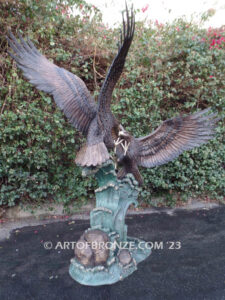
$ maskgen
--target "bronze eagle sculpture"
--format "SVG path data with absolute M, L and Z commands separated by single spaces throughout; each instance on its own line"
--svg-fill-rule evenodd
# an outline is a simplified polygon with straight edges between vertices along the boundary
M 129 49 L 133 39 L 135 27 L 135 21 L 133 9 L 129 12 L 126 6 L 125 17 L 122 13 L 123 23 L 117 55 L 115 57 L 109 69 L 100 91 L 97 105 L 83 81 L 78 77 L 63 68 L 57 66 L 40 53 L 28 38 L 26 42 L 19 33 L 20 43 L 10 31 L 7 39 L 10 46 L 14 53 L 8 52 L 29 81 L 40 90 L 48 93 L 52 95 L 56 103 L 66 116 L 75 128 L 82 132 L 87 139 L 86 144 L 81 148 L 76 157 L 75 162 L 81 166 L 98 166 L 110 159 L 109 151 L 114 149 L 116 153 L 118 161 L 122 166 L 118 173 L 118 177 L 122 178 L 128 173 L 132 173 L 140 185 L 143 181 L 138 166 L 142 166 L 148 168 L 164 164 L 174 159 L 184 151 L 197 147 L 211 139 L 214 134 L 215 125 L 217 120 L 216 115 L 212 113 L 207 114 L 208 110 L 203 110 L 192 115 L 176 117 L 172 119 L 164 121 L 155 131 L 146 137 L 136 138 L 126 131 L 113 115 L 110 108 L 112 95 L 115 86 L 121 75 Z

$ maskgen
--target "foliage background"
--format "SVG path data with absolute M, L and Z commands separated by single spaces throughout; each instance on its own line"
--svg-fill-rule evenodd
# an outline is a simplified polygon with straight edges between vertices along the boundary
M 0 205 L 12 206 L 18 203 L 41 203 L 45 201 L 63 202 L 66 208 L 71 203 L 79 205 L 92 198 L 95 185 L 94 179 L 82 179 L 80 170 L 74 163 L 76 153 L 84 139 L 67 121 L 54 102 L 47 94 L 38 91 L 27 82 L 7 53 L 8 46 L 5 36 L 10 27 L 13 33 L 20 32 L 29 37 L 41 52 L 58 65 L 63 67 L 81 77 L 96 98 L 107 70 L 117 50 L 117 41 L 119 34 L 119 28 L 109 29 L 101 21 L 101 13 L 94 7 L 78 0 L 58 1 L 37 0 L 0 1 L 0 177 Z M 145 181 L 144 187 L 139 200 L 156 205 L 174 205 L 177 201 L 186 199 L 190 196 L 197 195 L 217 198 L 223 201 L 225 181 L 224 111 L 225 103 L 225 28 L 204 30 L 198 25 L 179 19 L 170 24 L 161 24 L 157 22 L 149 24 L 137 23 L 135 35 L 122 77 L 114 92 L 112 109 L 126 129 L 137 136 L 148 134 L 164 120 L 179 114 L 194 112 L 199 109 L 210 107 L 220 115 L 221 119 L 218 125 L 216 138 L 206 145 L 183 154 L 178 159 L 163 166 L 141 170 Z M 73 4 L 81 11 L 79 15 L 73 16 L 71 10 Z M 202 15 L 202 22 L 210 16 L 210 12 Z M 153 202 L 154 197 L 161 195 L 157 203 Z

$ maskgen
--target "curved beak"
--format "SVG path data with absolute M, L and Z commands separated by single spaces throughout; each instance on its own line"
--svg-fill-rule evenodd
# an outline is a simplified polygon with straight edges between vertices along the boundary
M 119 134 L 119 137 L 123 136 L 124 137 L 128 137 L 129 135 L 127 132 L 123 131 L 119 131 L 118 136 Z

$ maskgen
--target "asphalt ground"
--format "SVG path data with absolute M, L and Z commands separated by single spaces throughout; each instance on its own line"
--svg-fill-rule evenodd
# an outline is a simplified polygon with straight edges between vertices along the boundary
M 138 270 L 124 280 L 113 285 L 93 287 L 80 285 L 71 278 L 68 272 L 70 260 L 73 256 L 73 244 L 89 226 L 89 220 L 66 221 L 36 226 L 31 226 L 13 230 L 10 237 L 0 242 L 0 300 L 40 300 L 88 299 L 99 300 L 147 299 L 154 300 L 181 300 L 221 300 L 225 299 L 225 205 L 208 210 L 178 211 L 171 215 L 164 212 L 160 212 L 146 215 L 129 216 L 126 220 L 129 236 L 137 237 L 149 242 L 149 245 L 153 247 L 151 255 L 143 262 L 138 265 Z

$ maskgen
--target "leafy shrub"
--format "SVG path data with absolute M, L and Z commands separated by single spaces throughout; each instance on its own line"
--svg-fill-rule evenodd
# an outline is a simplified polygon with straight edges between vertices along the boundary
M 8 28 L 23 32 L 24 36 L 29 36 L 47 57 L 81 77 L 96 97 L 103 81 L 107 68 L 116 52 L 116 42 L 118 35 L 118 29 L 108 29 L 101 22 L 101 14 L 96 8 L 78 0 L 62 1 L 33 0 L 29 1 L 22 0 L 16 4 L 12 0 L 0 4 L 1 23 L 0 29 L 1 33 L 0 42 L 1 51 L 0 60 L 0 148 L 0 205 L 12 206 L 16 203 L 45 201 L 52 198 L 67 205 L 73 200 L 80 202 L 92 197 L 95 183 L 92 179 L 82 178 L 80 170 L 73 162 L 83 140 L 79 132 L 69 125 L 62 113 L 58 110 L 50 97 L 44 93 L 39 92 L 26 81 L 6 52 L 8 47 L 5 37 Z M 181 113 L 188 113 L 211 106 L 221 117 L 215 139 L 206 145 L 183 154 L 178 159 L 163 166 L 150 169 L 141 169 L 146 184 L 140 197 L 148 202 L 152 196 L 161 194 L 166 195 L 167 204 L 175 204 L 174 194 L 184 199 L 188 196 L 198 194 L 222 199 L 225 184 L 224 163 L 225 148 L 223 141 L 224 133 L 225 81 L 224 77 L 225 57 L 225 35 L 223 29 L 202 29 L 195 25 L 180 19 L 171 24 L 149 24 L 137 23 L 135 37 L 129 53 L 124 72 L 114 93 L 112 109 L 123 125 L 137 136 L 146 135 L 158 126 L 161 121 Z M 71 5 L 75 5 L 82 13 L 73 17 Z

